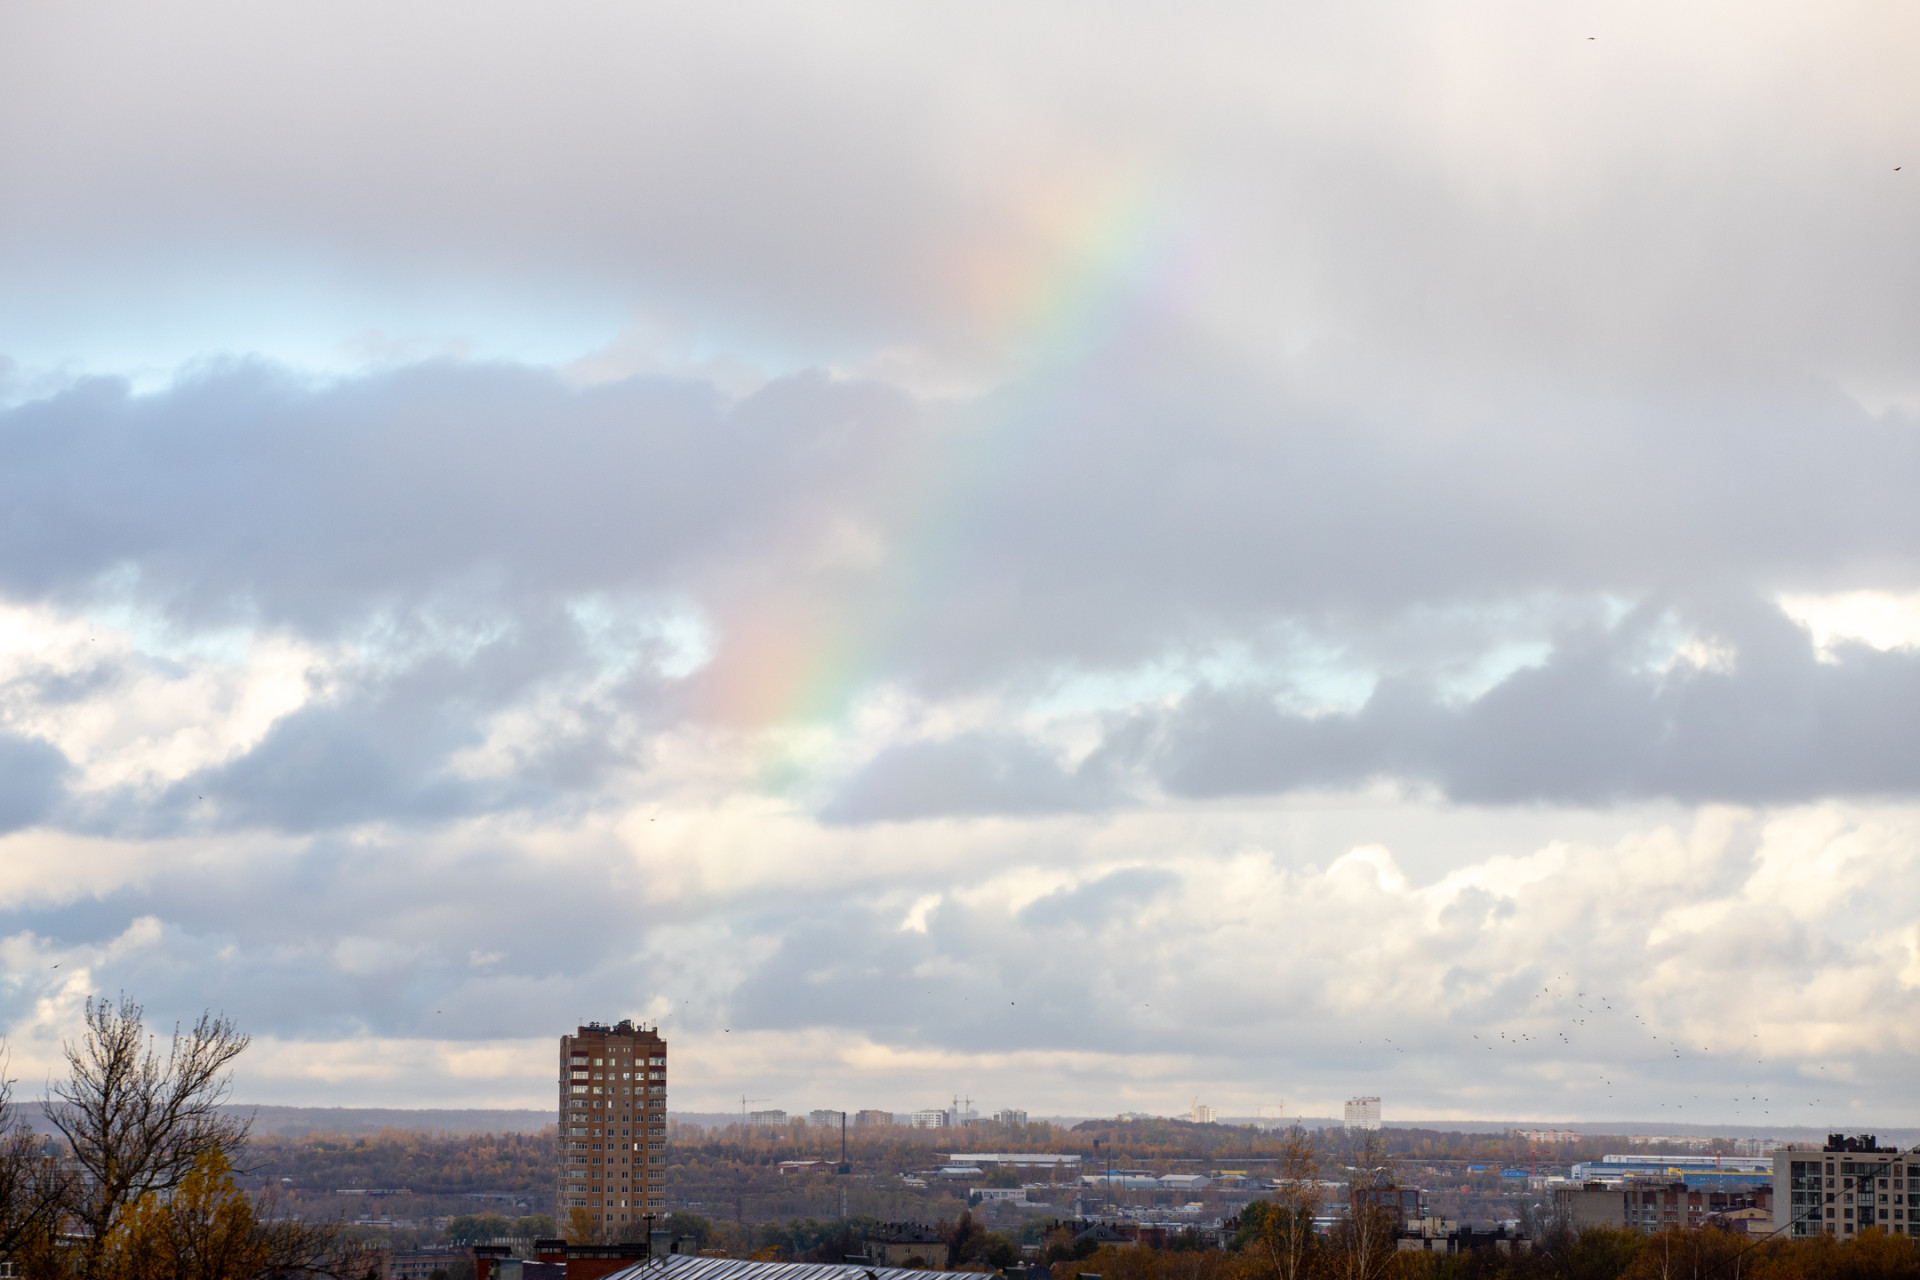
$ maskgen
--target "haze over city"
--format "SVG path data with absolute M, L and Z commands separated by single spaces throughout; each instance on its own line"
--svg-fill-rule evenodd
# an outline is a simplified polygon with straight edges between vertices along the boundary
M 129 992 L 160 1028 L 213 1008 L 252 1035 L 232 1097 L 282 1106 L 553 1109 L 555 1038 L 590 1020 L 639 1019 L 673 1045 L 675 1111 L 921 1109 L 969 1096 L 982 1112 L 1337 1117 L 1349 1096 L 1382 1097 L 1387 1120 L 1668 1123 L 1827 1131 L 1920 1126 L 1920 804 L 1920 14 L 1905 4 L 866 4 L 267 5 L 188 1 L 0 9 L 0 1021 L 14 1074 L 37 1090 L 92 994 Z

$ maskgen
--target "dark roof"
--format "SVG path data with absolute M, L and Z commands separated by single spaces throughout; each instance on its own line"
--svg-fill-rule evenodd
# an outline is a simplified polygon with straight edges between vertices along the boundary
M 684 1255 L 670 1255 L 651 1259 L 613 1273 L 605 1280 L 927 1280 L 927 1272 L 904 1269 L 852 1264 L 819 1264 L 792 1262 L 768 1262 Z
M 942 1239 L 936 1228 L 923 1223 L 911 1222 L 886 1223 L 867 1233 L 865 1239 L 883 1243 L 941 1243 Z

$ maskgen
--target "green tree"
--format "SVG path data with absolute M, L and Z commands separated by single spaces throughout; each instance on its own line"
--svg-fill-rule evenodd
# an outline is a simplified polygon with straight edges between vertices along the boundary
M 691 1237 L 694 1241 L 696 1250 L 705 1248 L 714 1235 L 713 1223 L 703 1215 L 682 1211 L 676 1211 L 667 1215 L 663 1226 L 677 1238 Z

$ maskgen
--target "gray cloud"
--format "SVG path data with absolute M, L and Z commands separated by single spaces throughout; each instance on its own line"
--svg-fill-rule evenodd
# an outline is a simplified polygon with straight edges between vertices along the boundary
M 1342 788 L 1381 778 L 1433 786 L 1460 802 L 1597 804 L 1665 797 L 1689 802 L 1790 803 L 1831 795 L 1910 796 L 1920 790 L 1920 654 L 1844 645 L 1830 661 L 1818 661 L 1806 632 L 1774 612 L 1747 610 L 1727 636 L 1736 652 L 1731 671 L 1683 662 L 1649 670 L 1645 616 L 1563 637 L 1543 664 L 1518 670 L 1476 698 L 1452 703 L 1412 681 L 1387 680 L 1357 712 L 1310 715 L 1287 711 L 1271 694 L 1254 689 L 1204 689 L 1187 697 L 1162 726 L 1153 768 L 1170 793 L 1192 797 L 1274 793 L 1307 787 Z
M 1064 768 L 1055 757 L 1016 735 L 976 733 L 943 740 L 916 742 L 889 747 L 854 773 L 820 811 L 821 820 L 830 824 L 897 821 L 938 816 L 1027 815 L 1087 811 L 1106 807 L 1113 802 L 1116 780 L 1100 758 L 1090 758 L 1072 771 Z
M 581 393 L 529 369 L 431 365 L 313 388 L 261 366 L 226 367 L 157 396 L 96 383 L 0 414 L 0 489 L 23 534 L 0 559 L 0 583 L 16 598 L 136 598 L 186 628 L 278 624 L 328 643 L 377 626 L 386 650 L 346 686 L 281 723 L 243 757 L 181 782 L 161 805 L 175 813 L 211 794 L 230 820 L 298 830 L 377 818 L 428 821 L 582 793 L 644 754 L 644 736 L 611 740 L 623 715 L 658 730 L 711 717 L 782 633 L 837 630 L 862 654 L 854 694 L 892 682 L 925 695 L 1031 688 L 1061 671 L 1115 669 L 1235 644 L 1284 671 L 1304 638 L 1382 673 L 1374 698 L 1355 715 L 1290 714 L 1253 684 L 1198 690 L 1157 729 L 1155 712 L 1073 771 L 1004 732 L 889 746 L 820 809 L 829 823 L 1098 810 L 1125 799 L 1143 733 L 1161 736 L 1154 773 L 1174 795 L 1250 794 L 1398 776 L 1471 800 L 1601 802 L 1630 795 L 1753 800 L 1911 791 L 1901 710 L 1914 705 L 1908 657 L 1851 650 L 1825 664 L 1761 596 L 1790 585 L 1840 584 L 1863 557 L 1896 581 L 1920 571 L 1911 488 L 1920 486 L 1920 442 L 1832 403 L 1775 422 L 1764 459 L 1728 462 L 1732 423 L 1659 421 L 1513 451 L 1525 434 L 1509 423 L 1434 446 L 1417 431 L 1354 426 L 1274 405 L 1275 425 L 1256 421 L 1254 404 L 1128 393 L 1134 374 L 1060 398 L 1035 385 L 962 409 L 931 411 L 883 388 L 803 376 L 775 383 L 736 405 L 698 384 L 644 378 Z M 647 660 L 588 698 L 566 692 L 602 666 L 573 600 L 689 601 L 713 626 L 716 659 L 687 680 L 663 680 Z M 1647 620 L 1597 633 L 1566 600 L 1657 599 L 1741 651 L 1736 673 L 1641 670 Z M 447 770 L 505 708 L 547 694 L 573 705 L 575 727 L 522 759 L 513 784 L 472 785 Z M 1447 673 L 1558 626 L 1553 659 L 1458 707 L 1431 688 Z M 75 670 L 19 683 L 22 694 L 52 706 L 112 676 Z M 931 522 L 944 530 L 938 557 L 908 556 Z M 635 655 L 664 643 L 641 630 L 621 641 Z
M 68 762 L 62 752 L 45 741 L 16 734 L 0 732 L 0 833 L 13 831 L 40 821 L 53 811 L 61 798 Z
M 902 400 L 875 387 L 835 385 L 811 377 L 773 386 L 729 412 L 706 386 L 648 379 L 598 391 L 567 392 L 546 372 L 506 367 L 426 366 L 312 390 L 285 373 L 256 365 L 219 369 L 166 394 L 133 398 L 122 384 L 94 383 L 0 417 L 0 454 L 17 533 L 0 563 L 0 580 L 15 598 L 80 593 L 107 571 L 137 564 L 139 595 L 185 620 L 291 623 L 322 633 L 362 623 L 373 610 L 436 607 L 455 616 L 590 590 L 668 588 L 700 557 L 735 539 L 771 541 L 789 500 L 827 485 L 903 412 Z

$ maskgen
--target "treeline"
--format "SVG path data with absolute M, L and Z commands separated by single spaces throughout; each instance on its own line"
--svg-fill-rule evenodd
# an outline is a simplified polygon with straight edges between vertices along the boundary
M 1920 1251 L 1907 1239 L 1874 1229 L 1843 1241 L 1827 1236 L 1804 1240 L 1773 1238 L 1756 1241 L 1724 1230 L 1668 1231 L 1650 1236 L 1621 1228 L 1595 1227 L 1578 1231 L 1549 1231 L 1526 1252 L 1501 1252 L 1491 1248 L 1456 1254 L 1382 1250 L 1369 1257 L 1354 1250 L 1351 1237 L 1321 1236 L 1293 1267 L 1256 1241 L 1243 1240 L 1236 1249 L 1180 1251 L 1104 1247 L 1052 1266 L 1056 1278 L 1091 1272 L 1106 1280 L 1920 1280 Z
M 1194 1123 L 1178 1119 L 1146 1118 L 1086 1121 L 1056 1133 L 1057 1150 L 1092 1154 L 1097 1140 L 1100 1152 L 1139 1162 L 1206 1160 L 1226 1163 L 1238 1158 L 1262 1162 L 1282 1156 L 1290 1129 Z M 1395 1127 L 1375 1131 L 1390 1153 L 1405 1160 L 1459 1161 L 1520 1165 L 1537 1156 L 1544 1163 L 1564 1164 L 1631 1149 L 1653 1154 L 1699 1153 L 1699 1147 L 1656 1144 L 1630 1149 L 1623 1137 L 1588 1134 L 1575 1143 L 1536 1146 L 1512 1133 L 1486 1133 Z M 1365 1132 L 1332 1127 L 1313 1134 L 1326 1157 L 1335 1162 L 1365 1145 Z M 1710 1141 L 1709 1149 L 1733 1152 L 1733 1138 Z
M 1092 1163 L 1109 1159 L 1152 1166 L 1196 1162 L 1219 1166 L 1260 1165 L 1283 1156 L 1289 1130 L 1248 1125 L 1198 1124 L 1171 1117 L 1084 1121 L 1069 1128 L 1041 1121 L 1017 1126 L 984 1121 L 959 1128 L 915 1130 L 897 1126 L 849 1127 L 845 1134 L 848 1156 L 866 1168 L 896 1172 L 926 1168 L 934 1151 L 977 1150 L 1079 1154 Z M 1564 1164 L 1626 1149 L 1625 1139 L 1594 1135 L 1575 1143 L 1534 1146 L 1513 1134 L 1477 1133 L 1420 1128 L 1394 1128 L 1377 1131 L 1391 1153 L 1409 1162 L 1417 1160 L 1522 1165 L 1536 1157 L 1544 1163 Z M 749 1129 L 736 1124 L 714 1129 L 676 1122 L 669 1130 L 675 1149 L 707 1162 L 772 1165 L 782 1160 L 839 1157 L 842 1135 L 837 1127 L 784 1126 L 773 1129 Z M 1364 1143 L 1361 1134 L 1330 1128 L 1314 1134 L 1326 1158 L 1338 1163 Z M 1733 1151 L 1731 1138 L 1711 1144 L 1716 1150 Z M 1664 1145 L 1645 1146 L 1646 1153 L 1672 1153 Z
M 421 1194 L 457 1194 L 494 1191 L 539 1196 L 551 1195 L 557 1174 L 555 1133 L 550 1129 L 534 1134 L 450 1136 L 386 1128 L 376 1135 L 357 1136 L 317 1133 L 296 1137 L 256 1137 L 251 1141 L 248 1164 L 256 1177 L 275 1184 L 285 1177 L 295 1189 L 326 1191 L 345 1189 L 405 1188 Z

